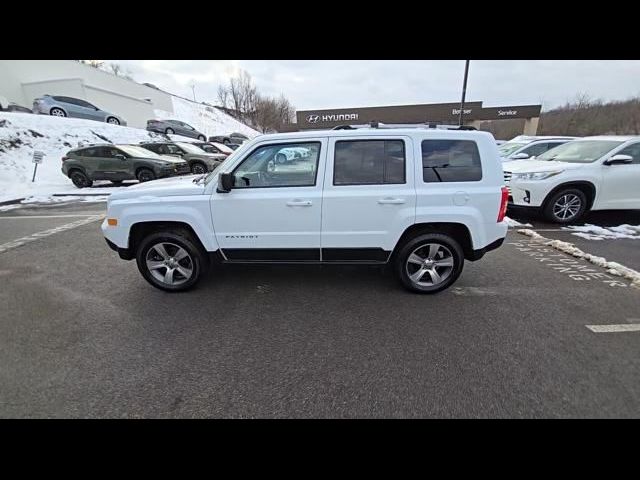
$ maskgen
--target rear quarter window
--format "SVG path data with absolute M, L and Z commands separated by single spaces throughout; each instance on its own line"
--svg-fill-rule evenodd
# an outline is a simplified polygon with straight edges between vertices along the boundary
M 482 177 L 482 168 L 479 151 L 475 141 L 467 140 L 435 140 L 423 140 L 421 144 L 423 173 L 423 181 L 428 183 L 445 182 L 463 182 L 480 181 Z

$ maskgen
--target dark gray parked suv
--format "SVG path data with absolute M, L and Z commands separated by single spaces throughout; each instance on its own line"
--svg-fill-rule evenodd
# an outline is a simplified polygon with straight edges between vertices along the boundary
M 193 127 L 183 122 L 176 120 L 147 120 L 147 130 L 154 132 L 168 134 L 175 134 L 204 141 L 206 141 L 206 137 L 203 133 L 198 131 Z
M 222 154 L 214 154 L 208 153 L 192 144 L 185 142 L 142 142 L 140 146 L 153 152 L 160 155 L 169 155 L 179 157 L 188 162 L 192 173 L 197 174 L 202 174 L 211 171 L 217 167 L 222 161 L 226 159 L 226 155 Z
M 158 155 L 150 151 L 135 145 L 93 145 L 70 150 L 62 159 L 62 172 L 71 179 L 78 188 L 90 187 L 94 180 L 109 180 L 119 185 L 123 180 L 136 180 L 143 182 L 169 176 L 191 174 L 189 166 L 184 160 L 174 157 Z

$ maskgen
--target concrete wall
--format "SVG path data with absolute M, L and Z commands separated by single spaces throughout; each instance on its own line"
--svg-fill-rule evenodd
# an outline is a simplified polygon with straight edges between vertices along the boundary
M 0 60 L 0 95 L 20 105 L 31 108 L 34 98 L 44 94 L 72 96 L 86 100 L 105 110 L 110 111 L 124 118 L 129 126 L 145 128 L 147 119 L 154 118 L 154 109 L 158 109 L 173 112 L 172 98 L 169 94 L 108 73 L 72 60 Z

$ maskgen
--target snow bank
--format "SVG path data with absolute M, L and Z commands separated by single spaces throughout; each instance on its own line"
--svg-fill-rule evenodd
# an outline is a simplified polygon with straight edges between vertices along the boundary
M 187 123 L 203 133 L 207 136 L 226 135 L 235 132 L 243 133 L 251 139 L 261 133 L 251 128 L 222 111 L 214 107 L 209 106 L 190 101 L 179 97 L 172 96 L 173 109 L 173 113 L 162 110 L 154 110 L 155 114 L 158 119 L 177 119 Z
M 524 224 L 512 219 L 507 216 L 504 217 L 504 222 L 506 222 L 508 226 L 508 227 L 512 228 L 517 227 L 532 227 L 532 225 L 528 223 Z
M 518 233 L 531 237 L 536 241 L 542 244 L 546 245 L 573 256 L 577 258 L 581 258 L 593 264 L 606 269 L 609 274 L 620 276 L 631 281 L 631 285 L 640 289 L 640 273 L 616 262 L 607 261 L 604 257 L 597 256 L 584 252 L 570 243 L 558 240 L 552 240 L 545 237 L 530 229 L 519 229 Z
M 636 226 L 625 224 L 612 227 L 602 227 L 590 224 L 587 224 L 583 226 L 573 226 L 563 227 L 563 230 L 571 231 L 573 235 L 590 240 L 626 239 L 640 239 L 640 225 Z

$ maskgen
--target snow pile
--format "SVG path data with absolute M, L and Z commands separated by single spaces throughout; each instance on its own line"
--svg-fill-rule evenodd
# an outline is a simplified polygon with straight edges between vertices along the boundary
M 154 109 L 157 119 L 176 119 L 185 122 L 204 134 L 209 138 L 210 136 L 225 135 L 235 132 L 243 133 L 250 138 L 257 136 L 259 132 L 251 128 L 222 111 L 214 107 L 197 103 L 178 97 L 172 96 L 173 112 L 174 113 L 162 110 Z
M 524 224 L 512 219 L 507 216 L 505 216 L 503 221 L 507 223 L 508 227 L 512 228 L 519 227 L 532 227 L 532 225 L 528 223 Z
M 108 188 L 99 188 L 77 189 L 61 171 L 61 159 L 70 149 L 78 147 L 80 142 L 84 144 L 95 143 L 137 143 L 144 141 L 166 139 L 164 135 L 140 129 L 112 125 L 91 120 L 66 118 L 11 112 L 0 112 L 0 202 L 19 198 L 36 196 L 45 200 L 55 193 L 92 194 L 102 193 L 108 195 L 113 189 L 111 182 L 101 182 Z M 31 183 L 34 165 L 31 161 L 35 150 L 44 152 L 45 156 L 42 164 L 38 165 L 35 183 Z M 175 139 L 186 139 L 175 135 Z
M 518 233 L 531 237 L 536 241 L 542 244 L 546 245 L 573 256 L 577 258 L 581 258 L 597 266 L 607 269 L 607 273 L 614 275 L 619 276 L 631 281 L 631 285 L 640 289 L 640 273 L 616 262 L 607 261 L 604 257 L 597 256 L 584 252 L 570 243 L 558 240 L 552 240 L 545 237 L 530 229 L 519 229 Z
M 587 224 L 583 226 L 575 226 L 563 227 L 563 230 L 571 231 L 573 235 L 590 240 L 626 239 L 640 239 L 640 225 L 635 226 L 626 224 L 612 227 L 601 227 L 591 224 Z

